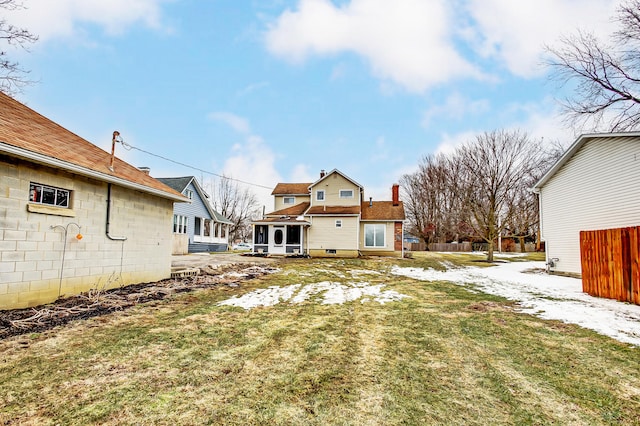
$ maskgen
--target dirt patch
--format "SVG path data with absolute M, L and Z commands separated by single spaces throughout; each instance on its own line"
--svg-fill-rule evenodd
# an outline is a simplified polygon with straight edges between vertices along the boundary
M 189 292 L 199 289 L 213 288 L 223 286 L 237 287 L 242 282 L 278 271 L 278 269 L 267 265 L 233 264 L 219 265 L 202 265 L 199 275 L 181 278 L 168 279 L 157 282 L 136 284 L 105 291 L 91 291 L 59 300 L 53 303 L 33 308 L 3 311 L 0 316 L 0 340 L 13 336 L 31 333 L 42 332 L 75 320 L 86 319 L 128 309 L 139 304 L 155 300 L 161 300 L 175 294 Z

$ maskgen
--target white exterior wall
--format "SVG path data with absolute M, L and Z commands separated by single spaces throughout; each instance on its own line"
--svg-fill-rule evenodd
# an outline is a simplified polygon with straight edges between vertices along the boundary
M 610 138 L 588 140 L 573 156 L 540 190 L 542 237 L 545 242 L 547 258 L 559 258 L 555 271 L 581 274 L 579 235 L 579 231 L 606 229 L 640 225 L 640 140 L 628 138 Z
M 394 251 L 394 222 L 375 222 L 360 222 L 360 250 L 364 252 L 369 251 Z M 385 224 L 385 247 L 365 247 L 365 224 Z
M 333 173 L 323 180 L 311 188 L 312 192 L 311 197 L 311 206 L 320 206 L 324 205 L 331 206 L 360 206 L 360 196 L 359 187 L 337 173 Z M 353 190 L 353 198 L 339 198 L 339 190 Z M 318 201 L 316 194 L 318 190 L 325 190 L 325 197 L 324 201 Z
M 289 195 L 285 196 L 274 196 L 274 212 L 282 209 L 288 208 L 301 203 L 310 201 L 310 196 L 298 195 Z M 286 197 L 295 197 L 294 204 L 284 204 L 283 199 Z
M 157 281 L 169 277 L 171 272 L 171 262 L 173 201 L 113 185 L 111 195 L 112 201 L 110 235 L 128 237 L 124 242 L 109 240 L 105 234 L 106 216 L 107 184 L 53 169 L 28 163 L 0 158 L 0 309 L 27 307 L 53 301 L 58 298 L 62 256 L 65 245 L 63 229 L 50 227 L 75 222 L 81 226 L 82 240 L 75 239 L 79 229 L 73 225 L 68 226 L 61 295 L 70 295 L 93 289 L 112 288 L 136 283 Z M 74 217 L 28 212 L 30 181 L 71 190 L 71 209 Z
M 314 216 L 312 219 L 312 224 L 308 231 L 308 248 L 311 250 L 325 250 L 329 249 L 344 250 L 358 250 L 358 217 L 354 216 L 339 217 L 335 216 L 328 217 Z M 335 225 L 336 220 L 342 220 L 342 228 L 336 228 Z

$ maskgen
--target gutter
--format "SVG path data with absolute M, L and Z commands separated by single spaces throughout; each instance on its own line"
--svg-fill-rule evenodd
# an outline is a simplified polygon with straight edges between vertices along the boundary
M 105 233 L 108 238 L 113 241 L 126 241 L 128 237 L 118 237 L 110 235 L 110 228 L 111 206 L 111 190 L 112 184 L 108 182 L 107 197 L 106 220 L 106 226 Z
M 109 183 L 151 194 L 178 202 L 190 202 L 190 200 L 182 195 L 175 195 L 160 190 L 136 183 L 104 173 L 96 171 L 61 160 L 31 151 L 16 147 L 0 141 L 0 152 L 5 153 L 37 163 L 61 169 L 83 176 L 88 177 Z

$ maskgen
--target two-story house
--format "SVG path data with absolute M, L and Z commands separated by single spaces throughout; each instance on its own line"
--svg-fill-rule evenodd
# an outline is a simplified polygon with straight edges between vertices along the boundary
M 405 216 L 403 204 L 399 199 L 399 185 L 393 185 L 391 201 L 364 200 L 364 187 L 335 168 L 329 173 L 321 172 L 318 181 L 311 183 L 280 183 L 273 189 L 274 203 L 274 211 L 265 215 L 262 220 L 253 222 L 254 252 L 276 255 L 305 254 L 316 257 L 356 257 L 360 255 L 383 255 L 402 256 L 403 223 Z

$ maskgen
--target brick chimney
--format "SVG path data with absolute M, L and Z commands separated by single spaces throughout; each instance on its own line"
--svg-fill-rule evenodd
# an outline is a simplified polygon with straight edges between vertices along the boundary
M 397 184 L 393 184 L 392 187 L 392 205 L 394 206 L 398 206 L 399 204 L 399 185 Z
M 320 178 L 323 178 L 325 175 L 326 174 L 324 169 L 323 168 L 320 172 Z

